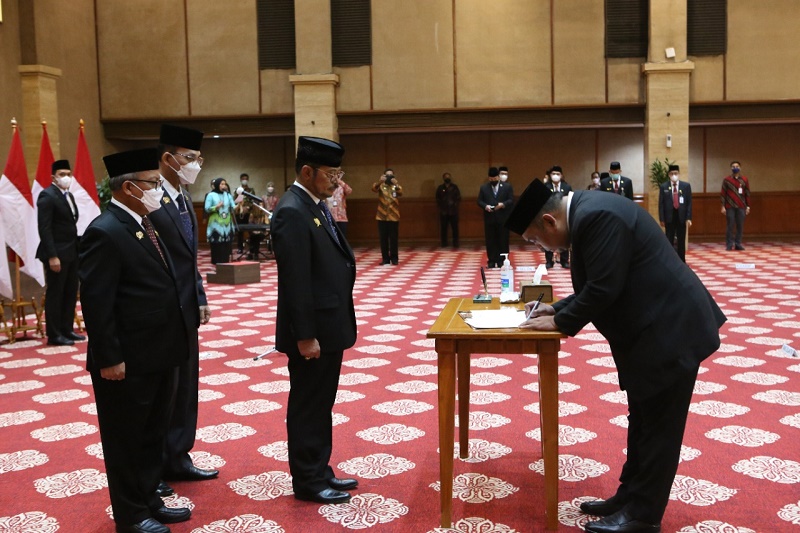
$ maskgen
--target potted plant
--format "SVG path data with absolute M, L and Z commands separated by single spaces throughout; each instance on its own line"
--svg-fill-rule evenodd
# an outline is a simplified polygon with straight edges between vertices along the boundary
M 668 181 L 668 170 L 669 166 L 674 164 L 674 161 L 670 161 L 665 156 L 663 162 L 657 159 L 653 161 L 650 167 L 650 177 L 651 185 L 656 189 L 660 189 L 660 186 L 664 184 Z

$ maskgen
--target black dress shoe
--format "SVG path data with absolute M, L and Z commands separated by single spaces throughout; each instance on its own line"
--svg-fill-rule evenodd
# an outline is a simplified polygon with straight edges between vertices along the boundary
M 48 338 L 47 344 L 57 346 L 71 346 L 75 344 L 73 340 L 63 336 L 57 336 L 52 338 Z
M 170 533 L 170 529 L 153 518 L 147 518 L 135 524 L 125 526 L 125 525 L 116 524 L 116 533 Z
M 327 481 L 330 488 L 340 491 L 350 490 L 354 489 L 358 487 L 358 480 L 350 478 L 338 478 L 334 477 Z
M 167 484 L 165 481 L 160 481 L 156 490 L 156 495 L 163 498 L 170 496 L 174 494 L 174 489 Z
M 739 251 L 743 251 L 746 249 L 741 245 L 735 245 L 735 250 Z
M 594 516 L 607 516 L 615 513 L 621 510 L 624 505 L 616 502 L 612 499 L 607 500 L 599 500 L 582 502 L 580 505 L 580 509 L 583 513 Z
M 350 502 L 351 496 L 349 493 L 328 488 L 316 493 L 295 493 L 295 498 L 304 501 L 310 501 L 325 504 L 338 504 Z
M 545 266 L 546 266 L 546 268 L 550 269 L 554 267 L 554 263 L 552 262 L 547 262 Z
M 561 265 L 563 268 L 567 268 L 567 270 L 570 266 L 569 262 L 568 261 L 566 262 L 562 262 Z
M 86 336 L 70 331 L 64 336 L 67 338 L 74 341 L 82 341 L 86 340 Z
M 585 525 L 585 531 L 591 533 L 661 533 L 661 528 L 660 524 L 652 524 L 632 518 L 626 510 L 621 510 L 600 520 L 589 522 Z
M 170 472 L 164 472 L 163 476 L 165 480 L 192 481 L 201 481 L 215 478 L 219 475 L 219 470 L 207 470 L 199 468 L 193 465 L 192 465 L 180 471 Z
M 152 511 L 153 518 L 164 524 L 168 524 L 182 522 L 188 520 L 191 516 L 191 510 L 185 507 L 177 508 L 169 508 L 164 506 L 155 511 Z

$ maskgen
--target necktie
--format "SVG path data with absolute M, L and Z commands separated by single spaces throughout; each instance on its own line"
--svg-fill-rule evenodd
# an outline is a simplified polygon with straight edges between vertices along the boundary
M 615 180 L 613 181 L 614 185 L 614 192 L 617 193 L 618 193 L 618 181 Z
M 193 229 L 192 224 L 191 217 L 188 211 L 186 202 L 183 193 L 180 191 L 177 197 L 177 202 L 179 209 L 179 213 L 186 238 L 192 248 L 194 247 Z
M 166 260 L 155 233 L 155 231 L 149 219 L 145 216 L 146 217 L 142 217 L 142 225 L 151 241 L 157 250 L 163 261 L 165 268 L 167 265 Z
M 673 207 L 674 209 L 678 209 L 679 205 L 678 194 L 677 185 L 674 185 L 673 188 L 672 198 L 673 202 Z
M 498 186 L 494 185 L 496 186 L 493 186 L 493 194 L 496 199 L 498 191 Z
M 68 204 L 72 213 L 74 219 L 77 220 L 76 213 L 77 213 L 76 208 L 74 201 L 74 199 L 71 194 L 67 191 L 65 192 L 64 193 L 64 197 Z
M 321 200 L 318 205 L 324 214 L 330 228 L 331 228 L 333 236 L 337 243 L 341 246 L 337 232 L 336 226 L 324 200 Z

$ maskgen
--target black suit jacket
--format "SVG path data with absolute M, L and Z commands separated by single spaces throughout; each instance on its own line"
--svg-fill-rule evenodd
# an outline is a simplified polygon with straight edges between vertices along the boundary
M 488 181 L 480 186 L 477 203 L 483 212 L 485 222 L 492 222 L 500 224 L 504 223 L 508 217 L 513 207 L 514 200 L 513 195 L 513 188 L 509 183 L 499 182 L 497 195 L 495 198 L 492 188 L 492 184 Z M 487 212 L 485 209 L 487 205 L 496 205 L 499 203 L 503 203 L 505 207 L 504 209 Z
M 273 248 L 278 266 L 278 295 L 276 329 L 276 349 L 290 355 L 299 355 L 296 341 L 317 338 L 322 352 L 338 352 L 355 345 L 357 331 L 352 292 L 356 274 L 355 257 L 343 234 L 339 233 L 340 245 L 336 242 L 321 210 L 301 187 L 294 185 L 280 199 L 270 222 Z
M 187 238 L 183 228 L 177 205 L 165 190 L 161 201 L 162 207 L 148 216 L 168 249 L 175 268 L 176 276 L 178 282 L 182 307 L 188 323 L 193 324 L 196 330 L 200 324 L 199 305 L 207 305 L 207 300 L 203 285 L 202 278 L 197 267 L 197 254 L 198 224 L 189 193 L 183 193 L 192 222 L 194 243 L 190 242 Z
M 565 195 L 573 190 L 571 186 L 567 183 L 562 180 L 559 185 L 560 185 L 560 189 L 561 194 Z M 544 184 L 549 190 L 554 191 L 556 190 L 555 184 L 551 180 Z
M 621 175 L 620 180 L 621 190 L 616 194 L 623 195 L 633 201 L 633 190 L 632 181 L 628 178 Z M 608 177 L 601 180 L 600 190 L 614 193 L 613 183 L 612 178 Z
M 672 221 L 674 209 L 673 205 L 672 184 L 673 183 L 669 182 L 660 186 L 659 207 L 659 218 L 660 222 L 667 223 L 679 222 L 681 224 L 685 224 L 687 220 L 692 220 L 692 195 L 690 183 L 678 181 L 679 206 L 678 209 L 678 221 Z M 683 202 L 679 201 L 683 198 Z
M 571 272 L 574 294 L 554 304 L 556 325 L 563 332 L 574 336 L 591 321 L 609 342 L 618 371 L 621 389 L 646 398 L 669 387 L 681 373 L 681 369 L 694 369 L 720 346 L 719 330 L 726 318 L 697 276 L 676 254 L 651 215 L 639 206 L 616 195 L 603 195 L 588 191 L 576 191 L 572 197 L 569 213 L 569 228 L 572 256 Z
M 188 326 L 181 311 L 178 289 L 171 259 L 163 241 L 161 247 L 167 262 L 166 267 L 159 253 L 143 229 L 130 214 L 114 204 L 109 204 L 107 210 L 92 221 L 81 239 L 79 273 L 81 284 L 81 303 L 88 336 L 87 369 L 93 372 L 125 362 L 127 374 L 142 374 L 161 371 L 178 365 L 188 357 Z
M 76 225 L 78 217 L 78 208 L 71 193 L 66 193 L 75 208 L 75 216 L 63 192 L 55 184 L 51 184 L 39 194 L 37 201 L 37 213 L 40 242 L 35 256 L 47 266 L 49 258 L 58 257 L 63 263 L 77 259 L 77 251 L 78 239 Z

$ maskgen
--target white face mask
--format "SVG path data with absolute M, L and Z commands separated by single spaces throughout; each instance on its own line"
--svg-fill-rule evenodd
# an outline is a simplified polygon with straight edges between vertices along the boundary
M 70 176 L 60 176 L 62 177 L 57 177 L 56 180 L 57 186 L 63 190 L 67 190 L 70 187 L 72 179 Z
M 194 184 L 201 169 L 201 167 L 198 161 L 193 161 L 186 165 L 179 165 L 179 169 L 175 171 L 179 178 L 181 183 L 185 185 L 190 185 Z M 172 157 L 177 163 L 177 160 L 173 155 Z
M 594 177 L 596 178 L 592 178 L 592 182 L 597 185 L 601 184 L 600 183 L 600 178 L 598 177 Z
M 508 178 L 508 174 L 502 174 L 502 172 L 499 176 L 501 182 L 506 182 Z
M 267 190 L 268 193 L 272 194 L 274 191 L 274 187 L 268 187 Z
M 246 180 L 242 180 L 241 183 L 242 186 L 245 187 L 247 186 L 249 182 L 245 179 Z
M 553 173 L 552 175 L 551 173 L 551 180 L 555 183 L 559 183 L 561 179 L 561 176 L 562 175 Z
M 679 180 L 679 176 L 678 174 L 674 174 L 669 176 L 672 183 L 677 183 Z
M 137 199 L 142 202 L 149 214 L 157 210 L 161 207 L 161 200 L 163 196 L 163 193 L 161 189 L 155 189 L 143 190 L 135 184 L 132 184 L 143 193 L 142 197 Z

